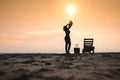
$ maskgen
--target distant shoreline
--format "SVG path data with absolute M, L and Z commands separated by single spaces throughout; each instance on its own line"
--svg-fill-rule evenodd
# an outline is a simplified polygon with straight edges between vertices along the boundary
M 40 52 L 36 53 L 31 53 L 33 52 L 29 53 L 31 52 L 27 53 L 22 52 L 24 53 L 20 52 L 22 53 L 18 52 L 20 53 L 15 52 L 17 53 L 0 53 L 1 54 L 47 54 L 45 55 L 49 54 L 53 55 L 56 54 L 54 55 L 59 54 L 57 55 L 61 54 L 59 55 L 64 54 L 66 53 L 38 53 Z M 96 54 L 120 54 L 120 52 L 95 52 L 97 53 L 93 53 Z M 75 54 L 73 52 L 70 54 Z M 82 54 L 81 52 L 80 54 Z

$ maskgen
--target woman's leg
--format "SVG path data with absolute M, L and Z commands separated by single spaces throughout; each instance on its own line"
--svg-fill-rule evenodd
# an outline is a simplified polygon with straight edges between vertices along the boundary
M 67 53 L 68 50 L 67 47 L 68 46 L 66 42 L 65 45 L 65 52 Z
M 68 46 L 68 51 L 70 54 L 71 42 L 72 41 L 69 41 Z
M 69 37 L 67 38 L 65 38 L 65 48 L 66 54 L 69 54 L 70 53 L 69 50 L 70 52 L 71 42 Z

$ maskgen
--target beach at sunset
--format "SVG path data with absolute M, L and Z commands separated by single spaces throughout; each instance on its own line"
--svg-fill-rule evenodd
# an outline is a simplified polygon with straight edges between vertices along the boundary
M 0 80 L 120 80 L 120 0 L 0 0 Z

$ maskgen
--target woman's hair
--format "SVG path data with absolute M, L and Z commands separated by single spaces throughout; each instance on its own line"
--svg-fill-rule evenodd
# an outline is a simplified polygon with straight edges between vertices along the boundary
M 66 24 L 63 28 L 64 32 L 65 31 L 67 30 L 67 26 Z
M 74 25 L 72 24 L 74 23 L 70 20 L 68 24 L 70 26 Z

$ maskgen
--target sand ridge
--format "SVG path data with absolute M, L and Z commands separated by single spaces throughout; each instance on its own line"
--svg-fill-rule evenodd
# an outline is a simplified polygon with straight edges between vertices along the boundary
M 86 55 L 79 54 L 81 55 L 77 56 L 73 55 L 67 56 L 63 54 L 0 54 L 0 80 L 102 80 L 100 79 L 107 80 L 120 80 L 120 53 L 97 53 L 93 55 L 88 54 Z

